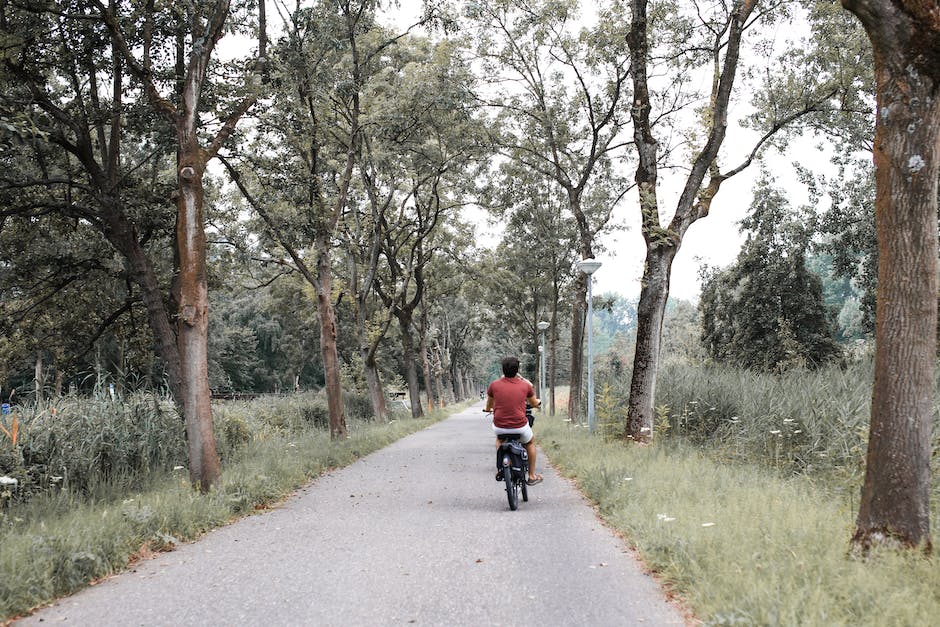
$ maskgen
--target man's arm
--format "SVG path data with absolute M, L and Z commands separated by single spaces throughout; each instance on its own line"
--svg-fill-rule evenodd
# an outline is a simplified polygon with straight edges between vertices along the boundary
M 485 412 L 489 412 L 493 411 L 494 403 L 494 397 L 490 395 L 487 395 L 487 399 L 486 404 L 484 411 Z
M 540 407 L 540 401 L 535 395 L 533 389 L 528 397 L 527 396 L 527 401 L 532 408 L 536 409 Z

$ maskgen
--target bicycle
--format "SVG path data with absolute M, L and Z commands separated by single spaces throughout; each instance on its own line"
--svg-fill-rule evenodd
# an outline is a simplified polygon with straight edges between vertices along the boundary
M 498 470 L 497 481 L 505 481 L 508 503 L 511 511 L 515 511 L 518 507 L 519 493 L 521 492 L 523 502 L 528 502 L 527 482 L 528 476 L 528 457 L 525 447 L 519 442 L 520 434 L 501 434 L 496 437 L 501 443 L 497 453 L 497 466 Z

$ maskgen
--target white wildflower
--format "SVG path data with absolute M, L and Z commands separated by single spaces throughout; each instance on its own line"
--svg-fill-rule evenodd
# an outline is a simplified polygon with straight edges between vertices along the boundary
M 802 432 L 802 430 L 796 430 L 792 433 L 795 434 L 803 433 Z
M 176 465 L 178 466 L 174 466 L 173 469 L 175 471 L 184 469 L 185 467 L 181 465 Z
M 662 522 L 671 522 L 676 520 L 675 518 L 670 516 L 666 514 L 657 514 L 657 519 Z
M 778 435 L 782 432 L 779 430 L 771 430 L 769 433 L 773 435 Z
M 702 527 L 710 527 L 715 526 L 715 523 L 713 522 L 706 522 L 701 524 Z
M 64 477 L 60 476 L 51 476 L 50 479 L 50 483 L 54 484 L 62 481 Z
M 784 420 L 783 418 L 783 423 L 787 424 L 795 422 L 794 421 L 794 419 L 790 418 L 785 418 Z
M 633 479 L 633 477 L 625 477 L 624 476 L 623 481 L 632 481 Z
M 5 476 L 0 476 L 0 485 L 17 485 L 19 481 L 15 478 L 3 475 Z

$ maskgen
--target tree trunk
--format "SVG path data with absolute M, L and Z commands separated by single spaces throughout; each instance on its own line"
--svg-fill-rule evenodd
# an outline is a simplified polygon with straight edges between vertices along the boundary
M 42 390 L 43 362 L 41 352 L 37 352 L 36 358 L 34 364 L 34 385 L 35 401 L 37 405 L 41 403 L 43 397 Z
M 413 338 L 411 334 L 411 317 L 403 316 L 398 317 L 402 339 L 403 357 L 405 362 L 406 376 L 409 392 L 410 402 L 410 406 L 413 418 L 417 418 L 423 415 L 415 358 L 415 352 Z
M 364 361 L 364 374 L 369 392 L 375 418 L 377 422 L 388 423 L 388 410 L 384 390 L 376 364 L 374 360 L 370 358 Z
M 581 419 L 581 398 L 583 355 L 583 340 L 584 336 L 585 308 L 587 293 L 587 277 L 579 271 L 575 284 L 574 301 L 572 307 L 571 350 L 569 382 L 568 417 L 572 423 L 579 423 Z
M 427 411 L 430 413 L 433 409 L 434 401 L 431 389 L 431 374 L 430 363 L 428 357 L 428 350 L 426 338 L 427 334 L 427 320 L 426 313 L 422 310 L 421 321 L 421 333 L 419 343 L 419 349 L 421 354 L 422 366 L 422 370 L 424 379 L 427 398 Z
M 364 375 L 369 393 L 375 420 L 384 423 L 388 422 L 388 410 L 385 395 L 375 359 L 375 355 L 370 345 L 366 323 L 365 313 L 363 309 L 364 304 L 357 298 L 356 314 L 357 332 L 359 340 L 359 351 L 363 363 Z
M 315 244 L 317 252 L 317 282 L 316 287 L 320 328 L 320 345 L 324 371 L 325 385 L 328 407 L 331 439 L 347 438 L 347 429 L 345 421 L 337 346 L 337 336 L 335 316 L 331 298 L 332 284 L 332 271 L 330 259 L 330 248 L 328 240 L 323 237 L 317 237 Z
M 453 365 L 450 367 L 444 370 L 443 375 L 445 385 L 449 391 L 452 397 L 456 401 L 458 398 L 458 396 L 454 382 L 453 371 Z
M 434 382 L 436 394 L 441 408 L 443 408 L 445 404 L 445 400 L 442 377 L 443 368 L 439 362 L 435 364 Z
M 636 345 L 627 420 L 626 437 L 641 442 L 651 441 L 653 433 L 654 406 L 656 383 L 660 354 L 663 321 L 668 294 L 671 265 L 677 251 L 677 247 L 663 245 L 650 247 L 647 253 L 640 297 L 637 309 L 638 323 Z
M 937 179 L 940 157 L 940 26 L 935 3 L 891 2 L 844 0 L 843 5 L 862 19 L 874 50 L 877 108 L 874 150 L 876 177 L 875 215 L 879 257 L 876 326 L 875 372 L 866 470 L 853 544 L 864 551 L 874 544 L 897 542 L 904 546 L 931 549 L 929 512 L 931 438 L 936 350 L 937 286 Z
M 189 450 L 189 472 L 191 481 L 205 493 L 220 477 L 220 464 L 213 436 L 207 361 L 208 301 L 202 179 L 204 164 L 194 137 L 181 132 L 179 163 L 179 194 L 177 224 L 177 242 L 180 268 L 179 277 L 179 317 L 177 338 L 180 356 L 182 404 Z

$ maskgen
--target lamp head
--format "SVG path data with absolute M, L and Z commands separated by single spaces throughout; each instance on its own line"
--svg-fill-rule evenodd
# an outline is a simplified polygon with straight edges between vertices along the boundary
M 545 331 L 550 325 L 550 323 L 545 321 L 541 321 L 537 323 L 537 329 L 541 331 Z
M 601 267 L 602 263 L 592 258 L 588 259 L 584 259 L 578 262 L 577 265 L 580 271 L 588 275 L 592 275 L 595 271 Z

